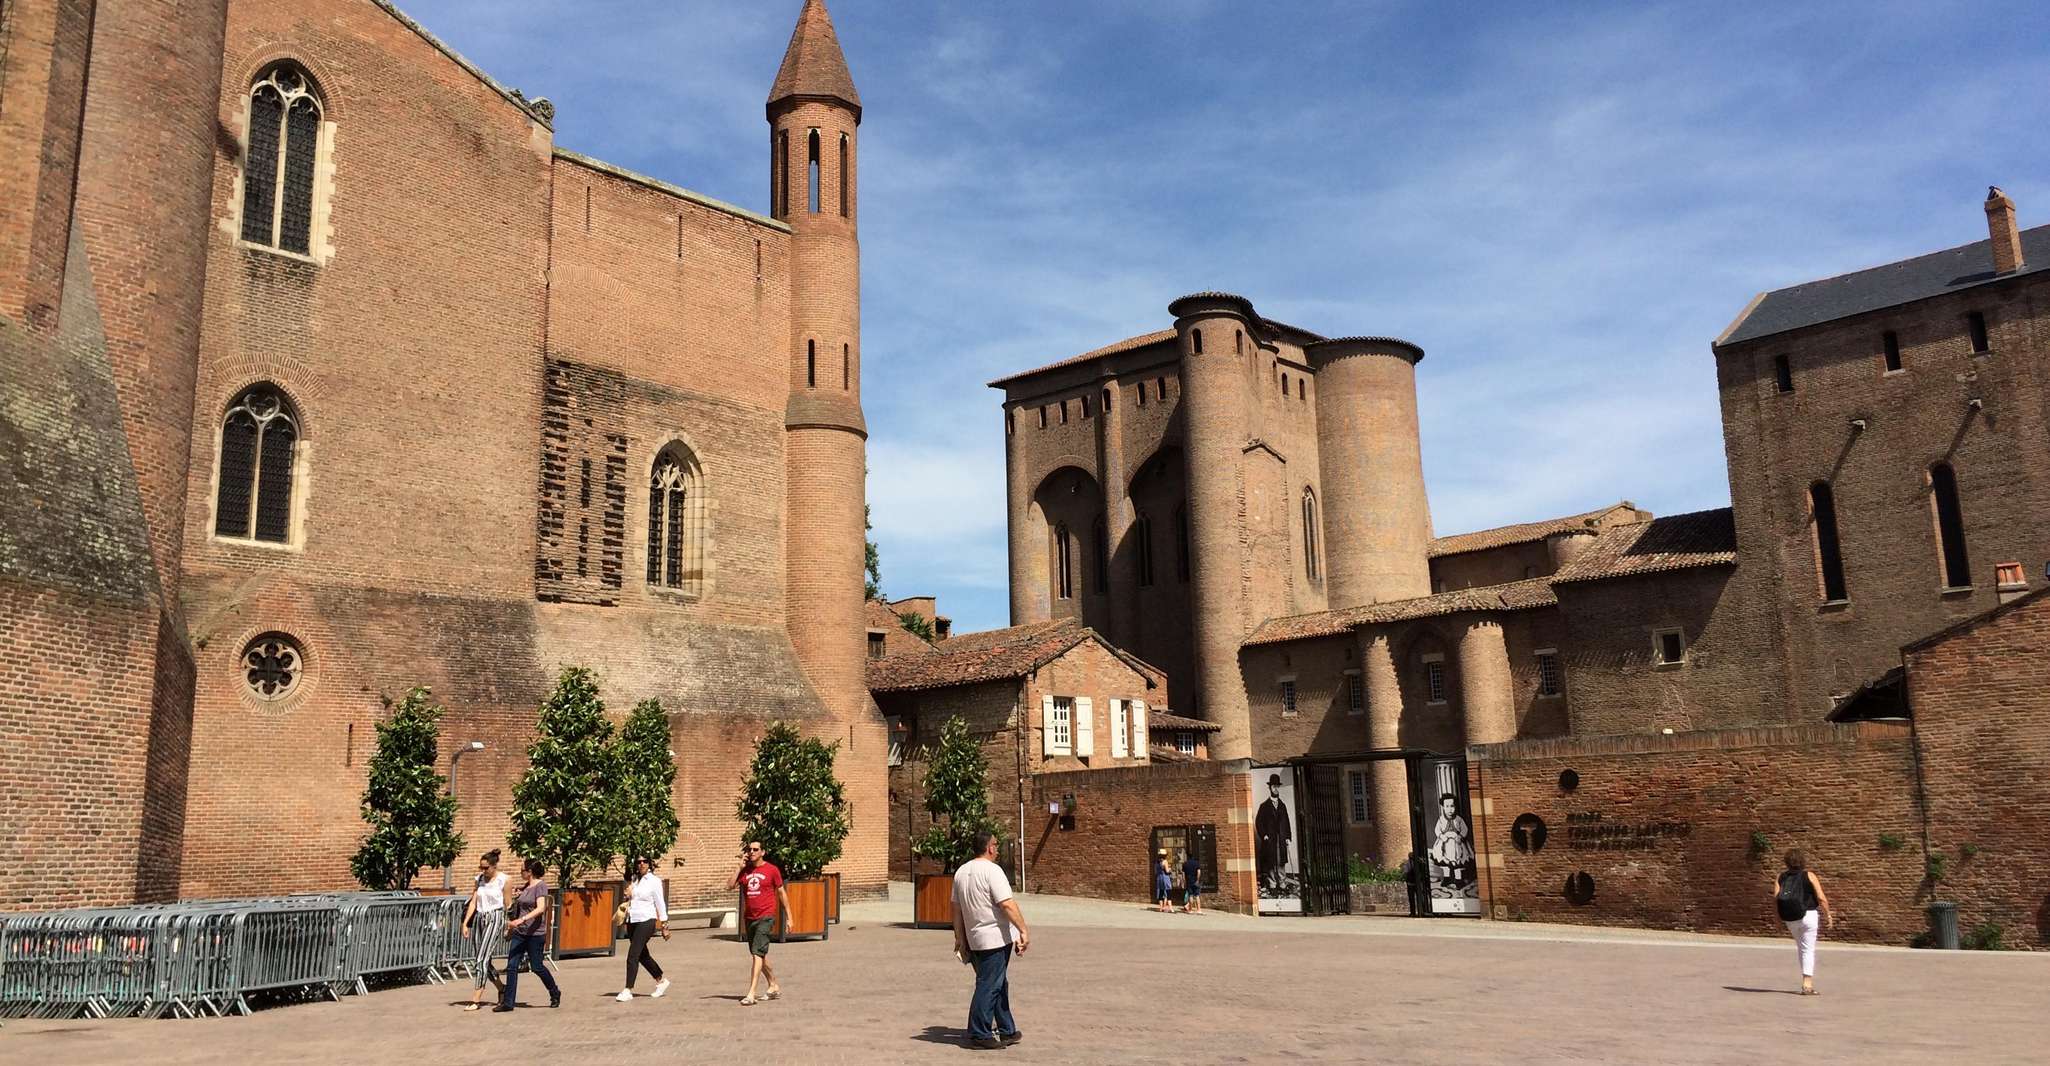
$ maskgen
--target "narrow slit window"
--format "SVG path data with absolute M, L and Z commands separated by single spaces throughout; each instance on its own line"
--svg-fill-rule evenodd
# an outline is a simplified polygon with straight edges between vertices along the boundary
M 838 206 L 840 217 L 850 217 L 851 189 L 850 143 L 848 135 L 841 133 L 838 142 Z
M 1190 579 L 1190 547 L 1189 526 L 1186 507 L 1178 507 L 1175 514 L 1177 553 L 1177 578 L 1180 583 L 1187 583 Z
M 809 131 L 808 142 L 807 182 L 808 200 L 808 212 L 815 214 L 821 211 L 821 167 L 820 134 L 815 127 Z
M 1143 407 L 1147 406 L 1148 400 L 1148 392 L 1146 383 L 1142 380 L 1138 386 L 1136 392 L 1136 403 L 1138 407 Z
M 851 389 L 851 344 L 843 343 L 843 391 Z
M 1363 678 L 1358 672 L 1346 674 L 1347 684 L 1347 700 L 1348 714 L 1352 716 L 1363 716 L 1366 712 L 1366 702 Z
M 1280 683 L 1281 713 L 1282 718 L 1296 718 L 1299 714 L 1296 684 L 1295 680 L 1285 680 Z
M 1068 403 L 1065 399 L 1059 402 L 1059 422 L 1064 425 L 1068 423 L 1069 419 L 1069 414 Z
M 778 219 L 786 219 L 789 213 L 788 179 L 789 175 L 789 135 L 786 129 L 777 133 L 772 165 L 775 172 L 772 190 L 772 215 Z
M 1954 469 L 1949 463 L 1938 463 L 1931 467 L 1929 474 L 1945 587 L 1952 589 L 1966 588 L 1972 585 L 1958 485 Z
M 1810 486 L 1811 505 L 1815 543 L 1823 596 L 1826 603 L 1848 600 L 1847 588 L 1841 552 L 1837 517 L 1832 486 L 1819 480 Z
M 816 343 L 812 340 L 807 340 L 807 387 L 816 387 Z
M 1435 705 L 1448 703 L 1448 687 L 1443 656 L 1434 654 L 1423 658 L 1423 677 L 1425 693 L 1427 703 Z
M 1151 525 L 1149 516 L 1142 514 L 1136 518 L 1132 528 L 1138 585 L 1145 588 L 1154 584 L 1154 576 Z
M 1156 388 L 1156 398 L 1163 402 L 1167 399 L 1167 386 L 1165 377 L 1156 378 L 1155 384 Z
M 1072 572 L 1073 556 L 1070 532 L 1065 524 L 1061 524 L 1056 527 L 1056 564 L 1059 599 L 1070 599 L 1073 595 L 1073 577 Z
M 1890 330 L 1884 332 L 1882 337 L 1884 369 L 1888 372 L 1900 371 L 1903 367 L 1898 336 L 1896 332 Z
M 1200 329 L 1191 329 L 1192 349 L 1195 354 L 1201 354 L 1203 351 L 1202 333 Z
M 1547 649 L 1535 653 L 1538 680 L 1537 696 L 1549 698 L 1561 695 L 1563 691 L 1563 678 L 1557 650 Z
M 1048 428 L 1048 420 L 1047 409 L 1045 405 L 1038 406 L 1038 420 L 1039 428 L 1044 429 Z
M 1112 405 L 1113 397 L 1112 389 L 1106 388 L 1101 391 L 1101 404 L 1102 408 L 1105 412 L 1109 411 Z
M 1319 554 L 1316 501 L 1313 490 L 1306 488 L 1302 500 L 1302 521 L 1306 578 L 1314 581 L 1318 579 L 1320 563 Z
M 1242 330 L 1235 330 L 1234 345 L 1234 354 L 1243 354 L 1243 345 L 1244 335 Z
M 1109 593 L 1109 555 L 1107 526 L 1104 517 L 1095 518 L 1093 533 L 1094 565 L 1093 586 L 1096 592 L 1100 594 Z
M 1990 342 L 1987 324 L 1984 314 L 1978 311 L 1973 311 L 1966 315 L 1972 353 L 1984 353 L 1990 351 Z
M 1777 391 L 1781 393 L 1791 393 L 1794 389 L 1789 356 L 1782 354 L 1773 357 L 1774 368 Z

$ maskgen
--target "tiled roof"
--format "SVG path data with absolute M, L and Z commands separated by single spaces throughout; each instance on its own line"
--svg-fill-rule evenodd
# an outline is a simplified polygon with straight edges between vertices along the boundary
M 841 100 L 852 106 L 858 119 L 861 103 L 829 15 L 822 0 L 806 0 L 769 95 L 769 105 L 790 97 L 823 97 Z
M 1032 369 L 997 379 L 989 383 L 990 387 L 999 388 L 1009 383 L 1034 376 L 1049 371 L 1087 362 L 1093 359 L 1125 352 L 1172 340 L 1177 335 L 1174 329 L 1166 329 L 1133 337 L 1099 348 Z
M 1550 578 L 1555 584 L 1662 572 L 1688 568 L 1733 564 L 1737 561 L 1733 511 L 1728 507 L 1663 517 L 1644 522 L 1607 527 L 1582 553 Z
M 1762 295 L 1716 343 L 1720 347 L 1898 305 L 2010 277 L 2050 270 L 2050 224 L 2020 232 L 2024 265 L 2011 275 L 1994 274 L 1990 240 L 1983 240 L 1880 266 L 1772 291 Z
M 1352 608 L 1272 619 L 1259 626 L 1243 643 L 1250 646 L 1344 633 L 1356 627 L 1468 612 L 1526 610 L 1556 605 L 1557 601 L 1550 589 L 1550 578 L 1534 578 L 1498 585 L 1470 588 Z
M 1088 639 L 1102 639 L 1077 620 L 1063 619 L 953 636 L 930 653 L 894 655 L 867 662 L 867 678 L 870 691 L 906 691 L 944 687 L 1022 677 Z
M 1213 723 L 1149 709 L 1148 716 L 1148 729 L 1156 732 L 1161 730 L 1178 731 L 1221 732 L 1222 726 Z
M 1539 541 L 1553 534 L 1599 527 L 1601 518 L 1618 509 L 1637 510 L 1630 501 L 1626 500 L 1588 512 L 1546 520 L 1516 524 L 1438 538 L 1432 540 L 1428 553 L 1433 558 Z M 1649 512 L 1636 512 L 1644 518 L 1650 518 Z

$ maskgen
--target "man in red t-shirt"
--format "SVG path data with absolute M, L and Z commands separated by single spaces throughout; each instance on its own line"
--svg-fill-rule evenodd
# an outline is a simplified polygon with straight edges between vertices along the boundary
M 789 903 L 783 877 L 777 866 L 765 860 L 763 844 L 753 840 L 745 845 L 743 865 L 729 885 L 744 893 L 743 919 L 746 937 L 751 949 L 751 973 L 747 993 L 741 1002 L 749 1007 L 757 1002 L 755 993 L 758 982 L 765 978 L 767 983 L 766 997 L 773 1000 L 780 997 L 780 987 L 766 958 L 779 915 L 788 915 Z

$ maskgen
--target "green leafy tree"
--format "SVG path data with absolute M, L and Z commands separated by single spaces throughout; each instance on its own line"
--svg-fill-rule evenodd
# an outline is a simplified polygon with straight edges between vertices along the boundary
M 902 628 L 929 643 L 934 643 L 937 638 L 933 624 L 923 616 L 913 611 L 898 612 L 897 617 Z
M 883 598 L 880 582 L 880 570 L 879 551 L 875 541 L 866 538 L 866 534 L 872 530 L 872 524 L 869 519 L 870 509 L 865 503 L 864 510 L 865 553 L 864 563 L 865 577 L 865 599 L 879 601 Z
M 656 863 L 673 848 L 680 827 L 671 799 L 676 770 L 667 713 L 658 699 L 647 699 L 636 706 L 621 730 L 619 745 L 618 805 L 621 825 L 617 851 L 628 858 L 645 856 Z
M 445 708 L 433 703 L 427 687 L 412 687 L 390 716 L 376 725 L 377 745 L 369 764 L 367 785 L 361 801 L 361 814 L 372 829 L 350 861 L 353 876 L 365 889 L 383 891 L 407 888 L 421 867 L 450 864 L 465 844 L 454 828 L 457 801 L 444 793 L 445 779 L 437 773 L 439 724 Z
M 527 749 L 530 765 L 514 789 L 508 845 L 519 855 L 537 859 L 557 871 L 559 887 L 571 887 L 581 873 L 606 867 L 617 853 L 613 849 L 620 836 L 618 806 L 614 800 L 618 754 L 593 672 L 585 667 L 564 667 L 554 689 L 540 707 L 539 736 Z
M 949 872 L 976 856 L 973 837 L 985 831 L 1001 836 L 997 822 L 990 816 L 987 767 L 983 747 L 959 716 L 946 720 L 925 775 L 926 807 L 933 820 L 929 829 L 912 844 L 916 854 L 938 861 Z
M 743 842 L 758 839 L 789 880 L 813 879 L 841 854 L 842 844 L 849 831 L 844 787 L 832 772 L 837 745 L 800 735 L 791 725 L 775 721 L 758 742 L 737 806 L 737 814 L 746 827 Z

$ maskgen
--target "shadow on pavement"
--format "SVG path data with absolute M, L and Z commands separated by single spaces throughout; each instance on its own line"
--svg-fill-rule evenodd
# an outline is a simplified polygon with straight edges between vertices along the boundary
M 1722 986 L 1729 991 L 1747 993 L 1800 995 L 1798 990 L 1778 988 L 1770 989 L 1739 986 Z
M 921 1033 L 914 1035 L 911 1039 L 932 1043 L 965 1046 L 970 1035 L 965 1028 L 941 1026 L 928 1026 Z

